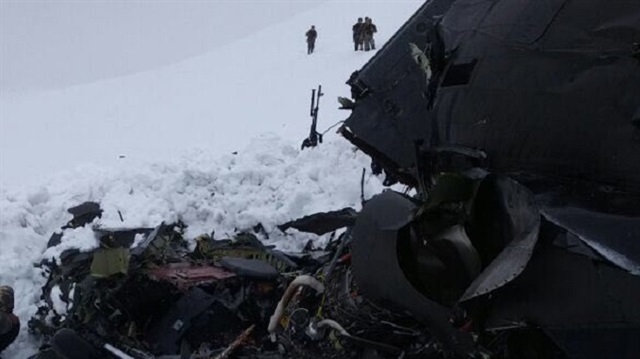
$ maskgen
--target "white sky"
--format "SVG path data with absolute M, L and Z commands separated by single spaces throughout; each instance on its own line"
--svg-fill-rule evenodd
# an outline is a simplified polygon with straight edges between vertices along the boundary
M 213 50 L 217 47 L 251 34 L 300 12 L 311 9 L 327 0 L 300 1 L 296 0 L 266 1 L 226 0 L 183 0 L 177 1 L 155 0 L 140 1 L 130 0 L 1 0 L 0 6 L 0 89 L 4 92 L 23 91 L 58 88 L 137 72 L 172 63 Z

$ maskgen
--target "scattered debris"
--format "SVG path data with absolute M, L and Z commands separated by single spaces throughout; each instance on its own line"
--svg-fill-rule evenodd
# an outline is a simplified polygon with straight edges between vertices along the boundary
M 640 357 L 640 184 L 640 142 L 632 141 L 629 116 L 637 112 L 640 81 L 636 63 L 597 49 L 628 54 L 628 38 L 637 38 L 637 7 L 624 0 L 585 7 L 575 2 L 557 1 L 501 4 L 480 0 L 436 0 L 425 3 L 375 57 L 348 79 L 353 100 L 340 102 L 353 111 L 339 132 L 373 159 L 375 172 L 385 171 L 387 184 L 401 182 L 416 190 L 415 197 L 389 190 L 364 201 L 360 213 L 351 208 L 311 215 L 277 226 L 318 234 L 334 233 L 325 248 L 306 247 L 302 253 L 284 253 L 261 243 L 256 234 L 267 234 L 262 226 L 221 241 L 206 233 L 196 238 L 193 251 L 186 244 L 184 223 L 162 224 L 153 229 L 93 229 L 101 245 L 93 251 L 66 250 L 57 261 L 39 263 L 48 277 L 38 312 L 29 322 L 30 331 L 45 338 L 40 358 L 61 351 L 60 343 L 86 343 L 76 347 L 106 357 L 146 359 L 158 357 L 206 358 L 635 358 Z M 87 225 L 102 213 L 97 203 L 87 203 L 69 210 L 75 216 L 63 229 Z M 314 146 L 323 140 L 316 130 L 319 99 L 323 92 L 312 90 L 311 132 L 301 148 Z M 627 92 L 614 96 L 601 89 L 612 81 L 623 83 Z M 53 235 L 48 245 L 57 246 L 64 232 Z M 588 38 L 594 29 L 601 29 L 599 37 Z M 613 23 L 618 31 L 606 31 Z
M 352 208 L 345 208 L 341 210 L 329 212 L 319 213 L 308 216 L 292 221 L 283 224 L 278 226 L 281 231 L 285 231 L 290 228 L 293 228 L 303 232 L 313 233 L 318 235 L 322 235 L 354 224 L 357 217 L 357 212 Z
M 46 343 L 41 350 L 42 359 L 56 350 L 53 343 L 74 342 L 76 336 L 102 354 L 123 358 L 151 358 L 163 355 L 179 355 L 196 356 L 200 353 L 214 353 L 227 347 L 221 358 L 237 352 L 245 354 L 263 350 L 251 344 L 241 350 L 237 347 L 251 334 L 255 343 L 265 331 L 266 325 L 285 286 L 289 271 L 294 271 L 299 265 L 283 253 L 265 246 L 252 233 L 239 233 L 229 240 L 213 240 L 207 235 L 197 237 L 194 251 L 189 250 L 183 237 L 185 226 L 180 223 L 168 225 L 164 223 L 155 228 L 111 229 L 94 225 L 93 230 L 101 246 L 90 252 L 69 250 L 62 253 L 59 265 L 53 260 L 46 260 L 39 264 L 48 276 L 48 283 L 43 287 L 42 302 L 38 311 L 28 324 L 31 333 L 44 337 Z M 58 337 L 64 339 L 57 342 L 53 338 L 62 330 L 71 330 Z M 91 213 L 99 213 L 99 207 L 93 206 Z M 301 257 L 294 259 L 304 265 L 305 259 Z M 240 339 L 229 346 L 234 337 Z M 135 240 L 137 236 L 143 236 L 143 240 Z M 243 333 L 241 328 L 252 328 Z M 87 214 L 76 212 L 80 217 Z M 259 330 L 253 330 L 262 323 Z
M 245 342 L 255 327 L 255 324 L 253 324 L 238 336 L 238 338 L 231 343 L 227 349 L 226 349 L 221 353 L 214 358 L 217 359 L 224 359 L 229 358 L 230 354 L 238 347 L 243 344 L 244 340 Z

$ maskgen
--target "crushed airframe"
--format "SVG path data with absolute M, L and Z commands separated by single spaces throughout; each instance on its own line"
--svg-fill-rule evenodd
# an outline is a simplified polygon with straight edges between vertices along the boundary
M 48 276 L 48 282 L 43 288 L 42 303 L 37 313 L 28 323 L 30 332 L 44 337 L 46 343 L 36 358 L 58 358 L 54 337 L 62 329 L 75 331 L 95 352 L 76 354 L 82 357 L 152 358 L 161 355 L 218 355 L 238 336 L 254 324 L 266 322 L 270 316 L 286 276 L 281 274 L 295 269 L 299 265 L 282 253 L 265 246 L 252 234 L 239 234 L 231 241 L 214 241 L 207 235 L 198 236 L 194 251 L 189 250 L 182 236 L 185 225 L 179 223 L 170 225 L 160 224 L 157 228 L 117 229 L 94 227 L 93 231 L 101 246 L 87 253 L 72 249 L 62 252 L 59 263 L 54 260 L 46 260 L 39 264 Z M 101 213 L 98 203 L 85 203 L 70 210 L 74 218 L 65 228 L 74 228 L 88 224 Z M 240 352 L 251 352 L 256 346 L 247 339 Z M 57 245 L 62 234 L 53 234 L 50 245 Z M 73 212 L 78 207 L 88 209 L 81 214 Z M 263 329 L 257 328 L 254 333 L 258 336 Z M 138 235 L 143 237 L 136 241 Z
M 366 201 L 360 213 L 347 209 L 309 216 L 280 226 L 320 234 L 344 227 L 323 250 L 310 248 L 303 254 L 286 254 L 262 245 L 250 232 L 224 242 L 199 236 L 195 252 L 187 250 L 179 223 L 151 229 L 95 229 L 103 245 L 91 254 L 71 251 L 62 256 L 61 264 L 43 263 L 51 279 L 43 289 L 43 307 L 30 324 L 32 331 L 49 337 L 61 327 L 74 329 L 103 354 L 123 358 L 181 357 L 292 358 L 640 358 L 640 134 L 640 64 L 638 55 L 640 8 L 635 1 L 519 0 L 432 0 L 425 3 L 378 53 L 348 80 L 353 100 L 341 99 L 342 107 L 353 111 L 339 132 L 372 158 L 374 171 L 385 171 L 388 184 L 401 182 L 416 190 L 415 197 L 389 190 Z M 52 287 L 70 307 L 64 315 L 57 314 L 51 299 Z M 100 212 L 93 203 L 86 212 L 67 226 L 84 225 Z M 146 238 L 131 249 L 136 234 Z
M 396 304 L 419 318 L 446 347 L 461 357 L 481 352 L 492 357 L 633 358 L 640 356 L 640 307 L 636 304 L 640 294 L 640 64 L 638 60 L 640 4 L 628 1 L 526 0 L 434 0 L 426 2 L 378 53 L 348 80 L 352 93 L 351 114 L 339 132 L 373 158 L 373 170 L 385 172 L 387 184 L 401 182 L 417 189 L 416 199 L 388 192 L 368 201 L 353 228 L 352 269 L 360 288 L 372 300 Z

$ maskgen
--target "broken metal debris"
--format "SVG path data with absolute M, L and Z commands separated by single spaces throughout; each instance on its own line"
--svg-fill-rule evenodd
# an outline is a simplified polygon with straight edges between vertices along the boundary
M 46 343 L 35 358 L 64 357 L 64 351 L 59 344 L 79 341 L 95 350 L 97 357 L 150 358 L 163 355 L 214 356 L 226 349 L 220 356 L 247 355 L 263 349 L 256 342 L 265 331 L 265 326 L 249 331 L 235 344 L 229 347 L 229 343 L 241 333 L 241 329 L 266 323 L 279 297 L 288 275 L 284 271 L 296 270 L 297 264 L 283 253 L 265 246 L 252 233 L 239 233 L 233 239 L 216 241 L 205 235 L 198 237 L 195 250 L 189 251 L 182 236 L 185 226 L 179 223 L 170 225 L 162 224 L 154 229 L 108 229 L 94 226 L 93 230 L 101 246 L 90 252 L 67 250 L 61 255 L 60 264 L 47 260 L 39 264 L 48 276 L 48 283 L 43 287 L 42 302 L 37 313 L 28 323 L 30 332 L 45 338 Z M 137 245 L 133 243 L 136 234 L 144 237 Z M 304 258 L 296 258 L 298 262 L 304 263 Z M 59 302 L 65 303 L 61 309 Z
M 357 217 L 357 212 L 352 208 L 345 208 L 338 211 L 319 213 L 303 217 L 302 218 L 279 225 L 278 228 L 283 232 L 290 228 L 293 228 L 303 232 L 307 232 L 321 235 L 335 231 L 338 229 L 353 225 Z
M 638 7 L 624 0 L 608 3 L 602 0 L 593 0 L 588 8 L 578 1 L 565 0 L 498 2 L 491 0 L 433 0 L 425 3 L 372 58 L 347 81 L 351 88 L 354 107 L 340 132 L 398 180 L 415 187 L 419 164 L 432 175 L 451 168 L 456 171 L 475 166 L 478 159 L 459 151 L 437 151 L 442 147 L 483 152 L 487 155 L 482 167 L 499 173 L 539 175 L 548 182 L 606 184 L 623 191 L 640 192 L 640 142 L 633 140 L 634 127 L 629 123 L 640 105 L 640 74 L 636 57 L 640 36 Z M 411 55 L 411 44 L 434 50 L 423 52 L 434 69 L 429 82 L 425 78 L 424 63 L 418 64 Z M 419 143 L 421 160 L 416 164 L 416 147 Z
M 351 231 L 350 270 L 365 298 L 381 306 L 394 305 L 412 314 L 444 352 L 457 357 L 632 358 L 640 356 L 640 344 L 628 342 L 640 334 L 640 310 L 633 304 L 640 295 L 640 142 L 636 140 L 639 102 L 640 82 L 637 61 L 629 58 L 629 44 L 640 38 L 640 8 L 618 0 L 614 11 L 605 1 L 593 1 L 588 8 L 571 1 L 498 2 L 489 0 L 435 0 L 426 2 L 364 67 L 354 72 L 349 80 L 353 102 L 351 114 L 339 132 L 372 158 L 372 167 L 387 174 L 386 184 L 400 182 L 418 191 L 412 199 L 390 191 L 368 200 Z M 623 86 L 610 93 L 601 92 L 613 79 Z M 334 318 L 351 334 L 348 322 Z
M 180 290 L 186 290 L 191 287 L 202 285 L 209 285 L 228 278 L 235 277 L 235 274 L 217 266 L 209 265 L 199 265 L 191 263 L 186 263 L 170 263 L 163 266 L 153 267 L 143 271 L 150 279 L 157 281 L 164 281 L 170 283 Z
M 239 335 L 237 339 L 232 342 L 224 351 L 215 357 L 215 359 L 224 359 L 228 358 L 235 349 L 242 345 L 243 342 L 248 339 L 249 336 L 255 328 L 255 324 L 253 324 Z
M 319 84 L 317 91 L 317 93 L 315 89 L 312 89 L 310 110 L 310 115 L 312 119 L 312 123 L 310 129 L 310 133 L 308 137 L 304 139 L 301 146 L 301 151 L 308 147 L 314 147 L 323 142 L 323 135 L 317 131 L 317 122 L 319 109 L 320 97 L 324 95 L 321 91 L 322 87 Z
M 73 218 L 65 225 L 60 229 L 75 228 L 81 227 L 92 222 L 96 218 L 100 218 L 103 212 L 98 203 L 94 202 L 85 202 L 81 204 L 68 209 L 68 212 L 73 215 Z M 63 234 L 59 232 L 53 233 L 48 242 L 47 247 L 51 247 L 59 244 Z
M 198 236 L 193 252 L 183 243 L 184 224 L 159 225 L 132 249 L 121 231 L 99 236 L 102 246 L 94 252 L 65 251 L 59 262 L 42 262 L 50 278 L 43 288 L 42 306 L 29 324 L 31 332 L 52 338 L 40 354 L 56 351 L 56 338 L 68 328 L 94 351 L 121 358 L 186 357 L 275 358 L 640 358 L 640 246 L 640 143 L 633 138 L 639 105 L 640 81 L 636 60 L 628 58 L 628 45 L 640 38 L 638 6 L 627 1 L 604 2 L 552 1 L 434 0 L 426 2 L 373 58 L 349 78 L 352 100 L 340 102 L 353 112 L 339 132 L 372 158 L 374 170 L 386 173 L 385 185 L 400 182 L 416 190 L 414 196 L 388 190 L 365 201 L 359 214 L 351 209 L 315 214 L 278 226 L 319 234 L 334 232 L 325 249 L 307 247 L 305 253 L 283 253 L 261 243 L 255 233 L 240 233 L 228 240 L 214 240 L 212 235 Z M 58 312 L 51 295 L 59 292 L 67 312 Z M 314 98 L 312 92 L 312 138 L 315 133 Z M 73 225 L 90 223 L 89 216 Z

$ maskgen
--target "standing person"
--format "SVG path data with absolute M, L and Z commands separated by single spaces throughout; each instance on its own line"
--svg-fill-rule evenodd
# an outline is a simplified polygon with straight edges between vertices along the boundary
M 364 23 L 363 24 L 361 28 L 364 46 L 364 51 L 370 51 L 370 40 L 372 36 L 372 33 L 370 29 L 370 21 L 369 17 L 365 17 Z
M 315 43 L 317 36 L 317 32 L 314 25 L 312 25 L 310 29 L 306 32 L 307 42 L 307 46 L 308 54 L 314 53 L 313 52 L 315 47 Z
M 355 51 L 362 50 L 363 50 L 363 35 L 362 31 L 363 27 L 363 20 L 361 17 L 357 19 L 357 23 L 352 26 L 353 35 L 354 49 Z
M 368 51 L 375 48 L 375 43 L 373 38 L 373 34 L 377 32 L 377 29 L 375 25 L 369 17 L 365 17 L 365 21 L 362 27 L 363 36 L 364 44 L 364 51 Z
M 373 23 L 371 18 L 369 18 L 369 24 L 368 28 L 371 34 L 370 37 L 370 46 L 372 50 L 375 50 L 375 45 L 374 34 L 377 33 L 377 28 L 375 24 Z
M 13 314 L 14 304 L 14 293 L 12 287 L 8 286 L 0 286 L 0 353 L 15 340 L 19 332 L 20 324 L 18 317 Z

